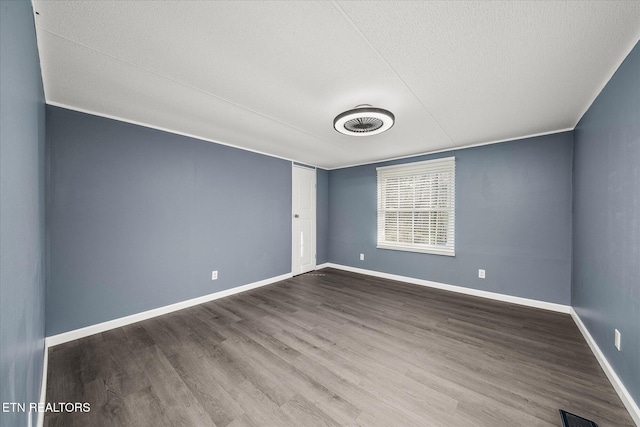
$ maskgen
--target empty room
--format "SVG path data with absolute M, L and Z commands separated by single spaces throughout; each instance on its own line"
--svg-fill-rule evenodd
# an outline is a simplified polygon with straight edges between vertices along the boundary
M 249 427 L 273 426 L 600 427 L 640 425 L 640 1 L 90 1 L 0 0 L 0 427 L 186 426 Z

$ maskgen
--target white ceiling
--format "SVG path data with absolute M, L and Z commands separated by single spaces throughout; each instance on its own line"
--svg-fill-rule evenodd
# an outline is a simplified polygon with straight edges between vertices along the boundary
M 322 167 L 329 168 L 572 129 L 640 37 L 640 1 L 389 2 L 315 1 L 262 2 L 256 1 L 35 1 L 34 6 L 45 93 L 48 103 L 257 151 Z M 367 137 L 351 137 L 337 133 L 332 127 L 334 116 L 361 103 L 393 111 L 397 124 L 386 133 Z

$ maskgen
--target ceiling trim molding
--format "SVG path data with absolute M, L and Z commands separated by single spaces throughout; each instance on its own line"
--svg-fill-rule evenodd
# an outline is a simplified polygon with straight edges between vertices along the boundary
M 569 131 L 573 131 L 575 127 L 531 134 L 517 137 L 467 145 L 445 149 L 428 151 L 419 153 L 396 157 L 388 158 L 336 167 L 324 167 L 304 161 L 294 159 L 247 148 L 217 140 L 209 139 L 196 135 L 156 126 L 133 120 L 125 119 L 121 117 L 80 108 L 70 106 L 62 103 L 47 101 L 45 104 L 99 117 L 105 118 L 148 128 L 165 132 L 198 140 L 217 144 L 270 157 L 311 166 L 317 169 L 328 170 L 335 170 L 367 165 L 391 161 L 407 159 L 426 155 L 442 153 L 500 143 L 516 141 L 524 139 L 556 134 Z
M 424 152 L 402 156 L 371 161 L 330 168 L 325 169 L 327 170 L 335 170 L 354 167 L 381 163 L 391 161 L 400 160 L 427 155 L 449 152 L 495 144 L 507 142 L 512 142 L 541 136 L 557 134 L 574 130 L 576 126 L 569 128 L 565 128 L 551 131 L 543 132 L 516 137 L 466 145 L 462 146 Z
M 594 92 L 592 95 L 591 101 L 588 103 L 579 116 L 574 125 L 574 129 L 582 119 L 586 113 L 591 107 L 600 94 L 629 55 L 633 50 L 640 42 L 640 33 L 634 42 L 626 49 L 620 59 L 613 65 L 611 70 L 607 78 L 598 86 L 594 88 Z
M 118 121 L 143 127 L 165 132 L 198 140 L 205 142 L 213 143 L 241 150 L 258 154 L 291 162 L 303 163 L 309 165 L 309 162 L 303 162 L 298 160 L 264 152 L 247 148 L 217 140 L 210 139 L 193 134 L 191 134 L 157 126 L 108 114 L 71 106 L 61 103 L 50 101 L 46 101 L 46 104 L 49 105 L 74 111 L 95 116 Z M 315 165 L 311 165 L 316 168 L 325 169 Z

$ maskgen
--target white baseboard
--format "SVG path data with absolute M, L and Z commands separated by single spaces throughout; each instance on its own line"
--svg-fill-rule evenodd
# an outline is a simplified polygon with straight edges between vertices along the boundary
M 288 273 L 282 275 L 225 290 L 173 304 L 142 312 L 78 329 L 47 337 L 45 341 L 47 348 L 102 332 L 120 327 L 155 317 L 200 304 L 253 289 L 271 284 L 292 277 L 292 273 Z
M 316 271 L 325 268 L 333 268 L 393 280 L 491 299 L 516 304 L 570 314 L 623 403 L 629 412 L 636 425 L 640 426 L 640 409 L 627 390 L 592 337 L 575 310 L 570 306 L 495 293 L 467 288 L 403 276 L 331 263 L 324 263 L 317 266 Z M 238 287 L 132 315 L 45 338 L 45 346 L 40 397 L 40 403 L 46 403 L 46 390 L 48 366 L 48 349 L 53 346 L 101 332 L 158 316 L 213 300 L 243 292 L 293 277 L 291 273 L 282 275 Z M 39 412 L 37 420 L 37 426 L 42 427 L 44 423 L 44 412 Z
M 613 369 L 586 327 L 577 313 L 572 307 L 570 313 L 573 319 L 609 380 L 632 418 L 637 425 L 640 426 L 640 409 L 622 382 Z
M 409 277 L 353 267 L 330 263 L 325 263 L 323 266 L 387 279 L 405 282 L 413 284 L 455 292 L 510 303 L 553 311 L 568 314 L 570 313 L 571 306 L 543 301 L 519 297 L 458 286 Z
M 44 347 L 44 353 L 42 375 L 41 388 L 39 400 L 39 403 L 43 404 L 46 403 L 47 374 L 48 372 L 48 348 L 45 338 Z M 37 427 L 43 427 L 44 423 L 44 412 L 37 412 Z

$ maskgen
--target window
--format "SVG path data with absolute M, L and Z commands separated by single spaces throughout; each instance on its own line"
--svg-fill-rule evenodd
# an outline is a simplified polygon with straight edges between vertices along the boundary
M 378 213 L 377 248 L 455 256 L 454 238 L 455 234 L 455 156 L 441 159 L 377 168 L 378 204 Z

